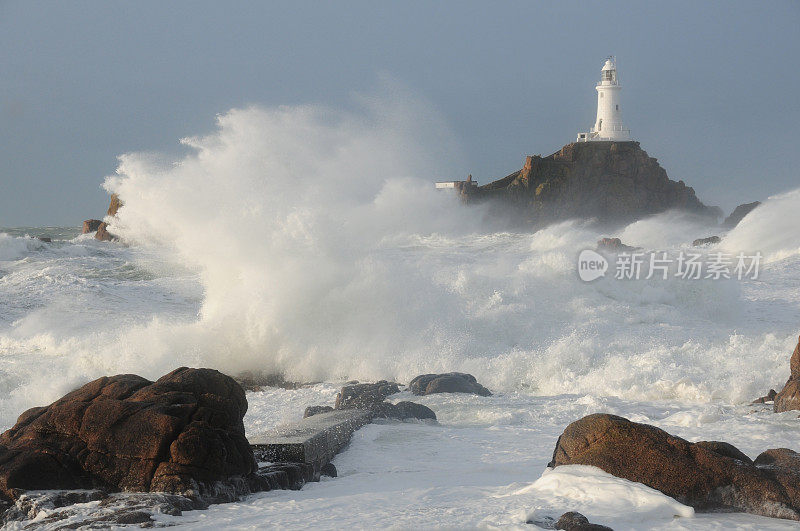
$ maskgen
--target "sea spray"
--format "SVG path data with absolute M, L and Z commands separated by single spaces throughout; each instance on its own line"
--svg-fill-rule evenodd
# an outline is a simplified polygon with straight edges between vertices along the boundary
M 756 250 L 762 252 L 767 261 L 774 261 L 800 254 L 800 193 L 800 189 L 770 197 L 741 220 L 739 224 L 725 236 L 721 246 L 731 250 Z
M 111 227 L 125 243 L 111 244 L 80 238 L 51 248 L 13 238 L 0 242 L 9 252 L 1 264 L 0 305 L 9 313 L 0 330 L 2 424 L 8 426 L 24 408 L 49 402 L 83 382 L 105 374 L 132 372 L 155 378 L 180 365 L 209 366 L 233 373 L 243 370 L 277 371 L 297 380 L 394 379 L 403 382 L 422 372 L 457 370 L 471 372 L 494 391 L 557 395 L 565 393 L 620 396 L 633 400 L 746 401 L 783 382 L 800 315 L 793 286 L 799 285 L 795 236 L 758 248 L 774 230 L 769 222 L 758 222 L 762 204 L 740 226 L 758 227 L 736 246 L 747 252 L 761 250 L 786 257 L 769 262 L 758 281 L 658 279 L 581 281 L 576 274 L 576 257 L 603 236 L 621 235 L 625 243 L 650 249 L 681 249 L 713 228 L 668 213 L 635 223 L 613 235 L 601 232 L 589 222 L 564 221 L 535 233 L 509 232 L 491 224 L 481 206 L 465 206 L 451 193 L 434 191 L 431 183 L 460 162 L 445 128 L 430 124 L 430 113 L 378 104 L 363 112 L 341 113 L 317 107 L 249 108 L 222 114 L 213 134 L 184 140 L 189 153 L 175 160 L 149 154 L 126 154 L 105 187 L 120 194 L 125 203 Z M 798 197 L 788 194 L 785 209 Z

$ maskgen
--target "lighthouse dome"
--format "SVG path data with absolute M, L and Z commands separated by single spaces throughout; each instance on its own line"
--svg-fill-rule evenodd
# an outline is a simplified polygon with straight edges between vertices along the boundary
M 614 63 L 611 59 L 607 59 L 602 69 L 603 71 L 610 70 L 615 70 L 616 68 Z

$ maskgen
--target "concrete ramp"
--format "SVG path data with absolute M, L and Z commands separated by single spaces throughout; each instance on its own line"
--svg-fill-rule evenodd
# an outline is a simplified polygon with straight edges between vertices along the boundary
M 258 459 L 275 463 L 303 463 L 312 465 L 317 476 L 323 466 L 327 464 L 349 443 L 353 432 L 371 421 L 373 415 L 369 410 L 351 409 L 347 410 L 337 410 L 308 417 L 295 424 L 281 426 L 265 434 L 251 438 L 251 445 Z

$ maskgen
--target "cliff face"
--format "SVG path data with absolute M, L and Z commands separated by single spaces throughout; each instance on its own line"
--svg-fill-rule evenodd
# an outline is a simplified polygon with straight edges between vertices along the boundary
M 635 142 L 587 142 L 568 144 L 559 151 L 547 157 L 535 156 L 528 157 L 522 169 L 487 185 L 461 191 L 467 202 L 496 199 L 495 208 L 500 208 L 520 222 L 536 225 L 571 218 L 596 218 L 601 222 L 628 222 L 671 209 L 678 209 L 704 216 L 717 217 L 721 214 L 718 208 L 705 206 L 696 196 L 693 189 L 680 181 L 676 182 L 669 179 L 664 169 Z

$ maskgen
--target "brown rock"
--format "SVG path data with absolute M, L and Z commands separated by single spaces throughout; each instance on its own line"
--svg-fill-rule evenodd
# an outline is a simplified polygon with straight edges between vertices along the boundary
M 596 466 L 613 475 L 647 485 L 699 510 L 734 510 L 771 517 L 800 520 L 800 469 L 796 466 L 759 466 L 743 459 L 741 452 L 726 443 L 709 442 L 693 444 L 653 426 L 631 422 L 621 417 L 604 414 L 593 414 L 570 424 L 558 440 L 550 466 L 577 464 Z
M 569 531 L 614 531 L 609 527 L 590 523 L 586 517 L 580 513 L 572 511 L 562 514 L 561 516 L 555 525 L 555 529 Z
M 257 471 L 253 453 L 245 437 L 242 419 L 247 408 L 244 392 L 236 382 L 215 370 L 180 368 L 153 382 L 132 374 L 104 377 L 89 383 L 48 406 L 32 409 L 22 414 L 13 428 L 0 435 L 0 494 L 12 499 L 21 490 L 102 488 L 111 491 L 143 491 L 183 493 L 200 496 L 215 489 L 219 482 L 232 485 L 230 490 L 246 491 L 250 475 Z
M 433 374 L 426 374 L 417 376 L 409 383 L 409 387 L 413 394 L 418 395 L 425 395 L 439 393 L 465 393 L 474 394 L 482 396 L 491 396 L 492 393 L 486 388 L 477 382 L 476 378 L 471 374 L 452 372 L 453 373 Z
M 774 398 L 774 412 L 780 412 L 794 410 L 800 410 L 800 339 L 790 359 L 790 377 L 784 387 Z
M 98 227 L 95 235 L 95 239 L 102 241 L 111 241 L 117 239 L 109 233 L 106 228 L 107 224 L 103 221 Z
M 84 220 L 82 230 L 82 234 L 86 234 L 96 232 L 101 224 L 104 223 L 100 220 L 94 219 Z
M 118 210 L 123 204 L 119 198 L 118 194 L 112 194 L 109 207 L 107 211 L 107 216 L 116 216 Z

